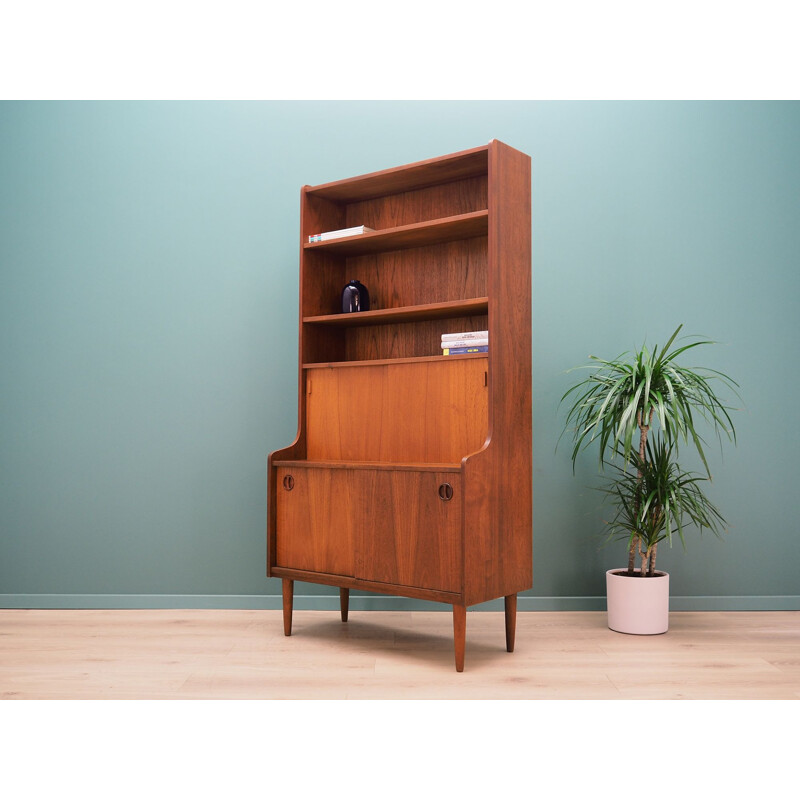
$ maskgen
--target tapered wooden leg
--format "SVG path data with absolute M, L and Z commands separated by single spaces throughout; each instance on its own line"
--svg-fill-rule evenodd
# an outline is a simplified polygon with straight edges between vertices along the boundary
M 455 662 L 457 672 L 463 672 L 464 667 L 466 624 L 466 606 L 462 605 L 453 605 L 454 646 L 455 652 Z
M 347 622 L 348 618 L 349 602 L 349 588 L 340 588 L 340 602 L 341 616 L 342 622 Z
M 290 636 L 292 628 L 293 594 L 293 580 L 284 578 L 282 581 L 283 607 L 283 612 L 284 630 L 285 636 Z
M 505 596 L 505 620 L 506 640 L 507 652 L 514 652 L 515 638 L 517 599 L 517 594 Z

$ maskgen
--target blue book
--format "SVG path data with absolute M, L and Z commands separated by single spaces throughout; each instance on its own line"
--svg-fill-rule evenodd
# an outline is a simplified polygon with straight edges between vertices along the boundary
M 442 348 L 443 355 L 453 355 L 471 353 L 481 353 L 488 352 L 488 344 L 483 346 L 448 348 Z

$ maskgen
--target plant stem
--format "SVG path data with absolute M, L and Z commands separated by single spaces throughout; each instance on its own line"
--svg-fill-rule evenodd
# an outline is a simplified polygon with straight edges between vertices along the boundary
M 651 549 L 651 553 L 649 567 L 648 576 L 653 576 L 655 572 L 655 566 L 657 553 L 658 543 L 655 543 Z
M 639 487 L 641 487 L 643 472 L 642 468 L 645 462 L 646 454 L 646 444 L 650 425 L 652 421 L 653 410 L 651 408 L 647 425 L 643 424 L 642 413 L 640 409 L 637 413 L 637 421 L 640 431 L 639 455 L 640 459 L 637 475 Z M 634 534 L 630 545 L 628 563 L 628 575 L 633 575 L 634 571 L 635 556 L 638 549 L 641 556 L 641 550 L 639 546 L 639 536 Z M 635 518 L 638 519 L 638 512 L 641 501 L 641 488 L 637 493 L 635 511 Z M 646 575 L 643 566 L 642 576 Z
M 639 546 L 638 550 L 641 562 L 640 569 L 640 577 L 647 577 L 647 566 L 649 559 L 650 552 L 648 548 L 645 552 L 642 552 L 641 539 L 640 540 Z
M 627 571 L 628 575 L 633 575 L 634 571 L 634 567 L 636 551 L 637 546 L 639 542 L 639 537 L 636 535 L 634 535 L 631 541 L 629 552 L 628 563 L 628 567 Z

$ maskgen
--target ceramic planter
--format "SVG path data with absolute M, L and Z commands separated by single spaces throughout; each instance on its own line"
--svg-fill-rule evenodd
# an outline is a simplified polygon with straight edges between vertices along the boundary
M 607 593 L 608 627 L 613 630 L 622 633 L 648 635 L 665 633 L 668 629 L 669 595 L 669 574 L 657 570 L 653 577 L 641 578 L 637 569 L 634 576 L 628 576 L 626 569 L 613 569 L 606 572 Z

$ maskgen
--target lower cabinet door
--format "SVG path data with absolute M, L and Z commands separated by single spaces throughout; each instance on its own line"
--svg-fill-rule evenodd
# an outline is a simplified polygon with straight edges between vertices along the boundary
M 354 506 L 357 501 L 358 489 L 348 478 L 351 470 L 316 468 L 278 468 L 277 475 L 276 536 L 276 564 L 283 567 L 348 576 L 354 576 L 356 536 Z
M 367 514 L 357 528 L 356 575 L 367 580 L 459 593 L 462 589 L 461 519 L 460 476 L 456 473 L 375 470 L 366 472 L 361 479 Z
M 276 564 L 283 567 L 349 576 L 369 581 L 458 593 L 462 590 L 461 500 L 459 474 L 424 471 L 303 467 L 299 468 L 278 468 L 276 544 Z

